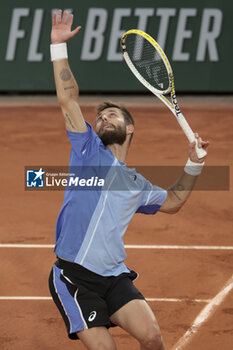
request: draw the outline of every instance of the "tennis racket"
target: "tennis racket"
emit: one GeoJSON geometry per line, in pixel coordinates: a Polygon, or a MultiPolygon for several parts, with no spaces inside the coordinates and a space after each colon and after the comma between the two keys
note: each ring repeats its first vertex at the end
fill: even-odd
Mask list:
{"type": "Polygon", "coordinates": [[[157,42],[150,36],[146,33],[140,30],[133,29],[125,32],[121,39],[121,48],[125,61],[133,73],[140,82],[163,102],[173,113],[189,141],[190,142],[196,141],[196,152],[199,159],[204,157],[207,153],[203,148],[198,148],[197,141],[191,128],[179,108],[176,96],[173,73],[169,62],[164,52],[157,42]],[[170,100],[164,96],[170,93],[170,100]]]}

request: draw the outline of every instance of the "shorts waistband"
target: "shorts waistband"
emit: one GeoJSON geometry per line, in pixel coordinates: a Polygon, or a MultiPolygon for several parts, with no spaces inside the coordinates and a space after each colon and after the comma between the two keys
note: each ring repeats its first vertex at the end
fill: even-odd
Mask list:
{"type": "Polygon", "coordinates": [[[83,274],[85,274],[85,276],[90,276],[91,278],[96,277],[100,277],[104,278],[104,276],[99,275],[87,269],[81,265],[78,264],[70,261],[64,260],[61,258],[57,257],[57,260],[55,264],[58,268],[62,269],[75,276],[79,276],[83,274]]]}

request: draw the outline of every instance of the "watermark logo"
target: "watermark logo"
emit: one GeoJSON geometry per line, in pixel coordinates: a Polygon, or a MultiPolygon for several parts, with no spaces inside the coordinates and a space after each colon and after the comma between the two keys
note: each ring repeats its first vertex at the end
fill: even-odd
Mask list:
{"type": "MultiPolygon", "coordinates": [[[[74,166],[70,167],[64,166],[30,165],[25,167],[25,177],[24,182],[25,186],[25,190],[32,191],[112,191],[140,191],[147,190],[142,181],[141,175],[148,180],[154,185],[158,186],[155,190],[166,189],[183,173],[183,166],[136,166],[128,170],[124,167],[120,166],[74,166]]],[[[194,190],[214,190],[229,191],[230,187],[230,166],[204,166],[202,173],[198,178],[194,190]]]]}
{"type": "Polygon", "coordinates": [[[39,188],[44,187],[44,173],[45,173],[41,167],[39,170],[27,170],[26,173],[26,187],[29,188],[39,188]]]}

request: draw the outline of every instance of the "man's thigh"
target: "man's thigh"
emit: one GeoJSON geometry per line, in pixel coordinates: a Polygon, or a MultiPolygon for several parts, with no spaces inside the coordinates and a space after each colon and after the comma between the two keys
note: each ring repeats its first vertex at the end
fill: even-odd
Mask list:
{"type": "Polygon", "coordinates": [[[77,334],[79,338],[86,347],[89,350],[116,350],[116,346],[114,341],[111,335],[107,329],[106,327],[95,327],[79,332],[77,334]]]}
{"type": "Polygon", "coordinates": [[[122,328],[134,337],[139,341],[141,341],[146,338],[147,338],[150,332],[154,332],[160,335],[160,330],[156,319],[153,312],[145,300],[132,300],[125,305],[113,314],[111,315],[110,320],[115,324],[122,328]]]}
{"type": "Polygon", "coordinates": [[[136,287],[133,282],[137,276],[137,273],[131,270],[132,271],[128,274],[124,273],[116,277],[111,279],[111,287],[106,295],[105,299],[108,307],[109,316],[113,315],[113,314],[131,301],[134,300],[145,300],[144,296],[141,293],[136,287]]]}

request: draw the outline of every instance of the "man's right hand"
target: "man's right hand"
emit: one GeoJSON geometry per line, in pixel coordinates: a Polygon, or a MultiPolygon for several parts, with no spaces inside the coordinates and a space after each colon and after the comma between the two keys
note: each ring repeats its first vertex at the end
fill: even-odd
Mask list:
{"type": "Polygon", "coordinates": [[[70,14],[69,19],[68,16],[68,12],[66,11],[65,10],[62,17],[62,10],[59,10],[58,13],[59,14],[53,13],[52,23],[51,40],[51,44],[56,44],[66,42],[77,34],[81,28],[81,26],[76,27],[74,30],[71,30],[72,25],[73,21],[73,14],[70,14]]]}

